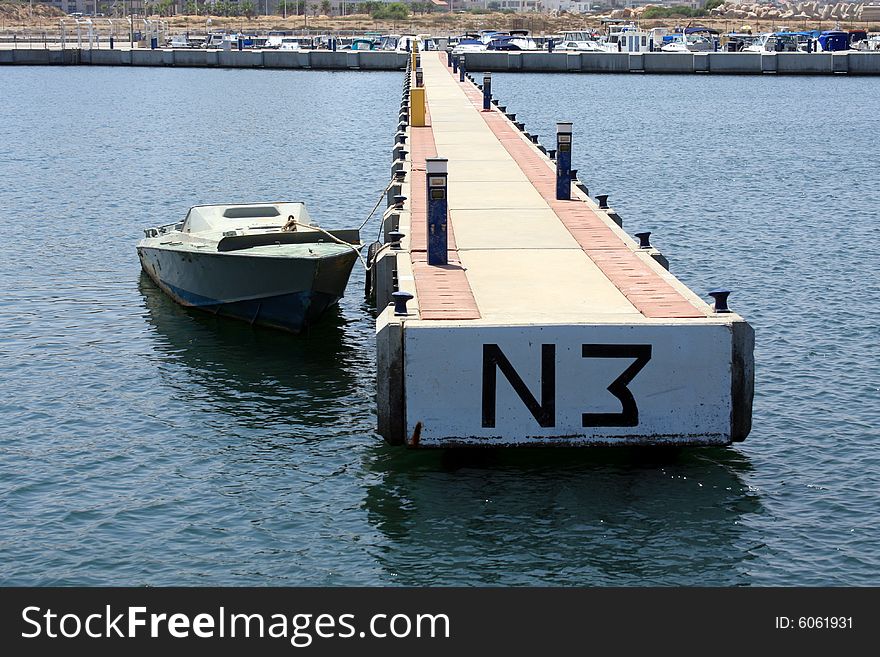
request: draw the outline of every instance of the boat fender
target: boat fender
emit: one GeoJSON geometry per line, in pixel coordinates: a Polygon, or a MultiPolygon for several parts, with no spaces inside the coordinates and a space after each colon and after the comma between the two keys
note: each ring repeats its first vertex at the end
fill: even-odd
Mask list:
{"type": "Polygon", "coordinates": [[[294,215],[289,215],[288,220],[282,228],[282,232],[295,232],[297,229],[297,223],[295,219],[294,215]]]}
{"type": "Polygon", "coordinates": [[[370,301],[374,299],[375,292],[373,280],[373,269],[377,252],[382,245],[380,242],[376,241],[369,245],[366,258],[367,266],[365,273],[365,280],[364,295],[366,300],[370,301]]]}

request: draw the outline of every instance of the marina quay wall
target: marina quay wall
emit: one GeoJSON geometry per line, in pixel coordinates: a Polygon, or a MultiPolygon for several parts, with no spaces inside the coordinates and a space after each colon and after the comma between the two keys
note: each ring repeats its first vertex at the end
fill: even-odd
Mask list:
{"type": "Polygon", "coordinates": [[[696,53],[613,53],[591,52],[574,53],[560,52],[492,52],[468,53],[465,57],[467,71],[509,72],[630,73],[657,73],[680,74],[694,73],[723,74],[760,74],[767,73],[816,75],[829,74],[880,75],[880,52],[845,51],[833,53],[736,53],[718,52],[696,53]]]}
{"type": "Polygon", "coordinates": [[[249,68],[310,69],[323,70],[402,70],[405,66],[407,58],[405,53],[375,51],[325,51],[319,50],[301,51],[255,50],[232,51],[209,49],[84,49],[69,48],[65,49],[0,49],[0,64],[39,65],[86,65],[249,68]]]}
{"type": "MultiPolygon", "coordinates": [[[[880,52],[845,51],[833,53],[742,53],[710,52],[706,53],[498,52],[469,53],[465,57],[467,71],[496,72],[643,73],[686,74],[690,73],[725,74],[880,75],[880,52]]],[[[0,64],[37,65],[98,65],[305,69],[328,70],[404,70],[407,59],[407,53],[376,51],[311,51],[163,49],[0,49],[0,64]]]]}

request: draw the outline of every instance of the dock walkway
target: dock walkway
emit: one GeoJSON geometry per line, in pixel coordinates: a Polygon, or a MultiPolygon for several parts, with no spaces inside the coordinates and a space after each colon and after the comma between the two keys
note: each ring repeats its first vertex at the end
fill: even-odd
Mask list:
{"type": "MultiPolygon", "coordinates": [[[[457,263],[446,270],[421,264],[426,247],[425,222],[413,222],[411,246],[421,319],[480,319],[488,323],[526,319],[530,322],[596,321],[597,316],[632,319],[637,316],[664,318],[709,316],[706,304],[696,305],[639,256],[628,236],[611,222],[603,221],[587,202],[555,201],[556,175],[550,161],[499,111],[482,112],[482,95],[471,83],[461,84],[437,57],[427,52],[422,61],[430,115],[430,127],[412,128],[411,147],[414,190],[424,185],[424,157],[445,156],[449,161],[449,219],[452,248],[450,258],[457,263]],[[446,283],[450,293],[437,294],[437,285],[446,283]]],[[[425,199],[417,192],[413,198],[413,216],[425,214],[425,199]]]]}
{"type": "Polygon", "coordinates": [[[398,287],[415,295],[403,317],[388,309],[379,318],[380,430],[392,441],[413,445],[502,444],[620,444],[670,442],[721,444],[744,438],[750,418],[751,329],[736,314],[720,314],[679,282],[575,185],[570,200],[556,200],[556,165],[497,108],[482,111],[483,95],[468,79],[463,82],[446,65],[445,52],[421,54],[427,111],[425,127],[409,126],[406,200],[400,219],[403,252],[388,252],[396,261],[398,287]],[[426,158],[448,158],[448,265],[427,264],[426,158]],[[737,361],[750,385],[733,389],[731,379],[737,361]],[[400,371],[400,381],[381,382],[384,375],[400,371]],[[688,422],[675,421],[682,410],[690,414],[688,422]],[[724,363],[715,369],[699,359],[724,363]]]}

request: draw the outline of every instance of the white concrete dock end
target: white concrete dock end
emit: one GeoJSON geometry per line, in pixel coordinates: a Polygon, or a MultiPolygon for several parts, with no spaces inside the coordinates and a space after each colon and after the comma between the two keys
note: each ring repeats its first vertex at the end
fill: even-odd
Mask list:
{"type": "Polygon", "coordinates": [[[644,445],[724,445],[745,439],[751,427],[754,332],[735,312],[718,312],[677,280],[658,262],[656,249],[642,247],[565,175],[558,201],[556,163],[494,106],[484,112],[482,92],[447,69],[445,52],[421,54],[427,109],[423,128],[415,111],[406,132],[406,149],[398,207],[389,209],[403,235],[399,249],[384,248],[378,257],[389,277],[377,297],[378,401],[379,431],[390,443],[424,447],[475,446],[644,445]],[[436,264],[438,235],[445,224],[446,264],[436,264]],[[391,280],[396,279],[397,307],[388,304],[391,280]],[[449,179],[437,177],[445,164],[449,179]]]}

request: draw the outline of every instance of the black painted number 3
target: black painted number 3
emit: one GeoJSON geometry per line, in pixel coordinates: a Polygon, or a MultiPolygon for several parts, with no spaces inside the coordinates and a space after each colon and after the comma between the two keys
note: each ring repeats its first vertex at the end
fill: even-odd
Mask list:
{"type": "Polygon", "coordinates": [[[606,427],[621,426],[628,427],[637,426],[639,421],[637,405],[628,385],[650,360],[651,356],[651,345],[625,345],[583,344],[582,349],[582,358],[635,358],[634,362],[606,388],[622,403],[622,413],[582,413],[582,427],[606,427]]]}
{"type": "MultiPolygon", "coordinates": [[[[555,427],[556,391],[555,361],[556,348],[554,344],[541,344],[541,362],[540,403],[534,396],[497,344],[483,344],[482,391],[482,427],[487,428],[496,427],[497,370],[503,374],[526,407],[541,427],[555,427]]],[[[582,427],[626,427],[637,426],[639,421],[638,407],[628,385],[650,360],[652,353],[651,345],[582,344],[582,358],[631,358],[635,360],[606,388],[622,403],[621,413],[582,413],[582,427]]]]}

